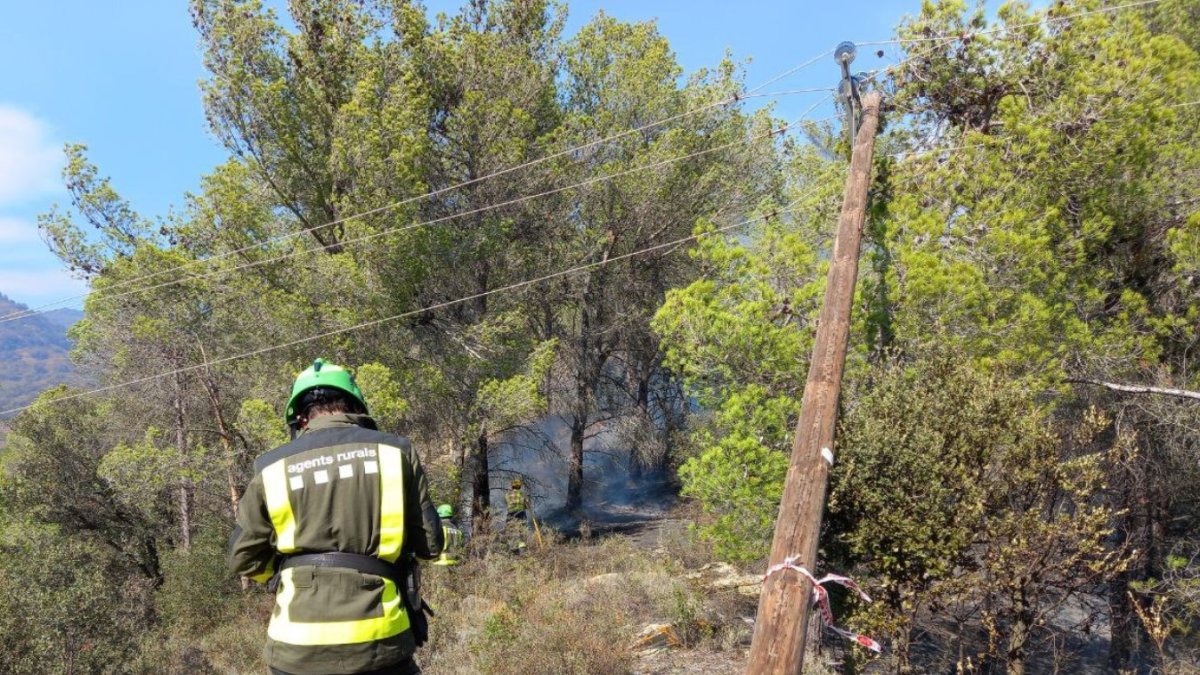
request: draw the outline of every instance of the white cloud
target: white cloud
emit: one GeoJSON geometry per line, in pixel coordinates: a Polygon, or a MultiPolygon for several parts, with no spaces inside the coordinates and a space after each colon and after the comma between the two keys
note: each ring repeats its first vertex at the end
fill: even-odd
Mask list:
{"type": "Polygon", "coordinates": [[[51,138],[48,125],[36,117],[15,107],[0,104],[0,205],[21,203],[56,190],[59,186],[59,171],[63,158],[60,144],[51,138]]]}
{"type": "Polygon", "coordinates": [[[0,245],[6,246],[19,245],[33,245],[41,241],[36,225],[22,219],[0,216],[0,245]]]}
{"type": "Polygon", "coordinates": [[[12,299],[32,307],[65,301],[55,307],[79,307],[82,303],[82,299],[74,297],[87,293],[87,286],[84,281],[73,278],[64,270],[46,268],[42,270],[14,270],[0,269],[0,292],[12,299]]]}
{"type": "MultiPolygon", "coordinates": [[[[47,248],[41,240],[35,224],[29,219],[0,215],[0,292],[12,299],[30,306],[35,306],[79,295],[86,291],[86,284],[70,276],[61,263],[47,248]]],[[[77,299],[66,302],[63,306],[78,306],[81,302],[77,299]]]]}

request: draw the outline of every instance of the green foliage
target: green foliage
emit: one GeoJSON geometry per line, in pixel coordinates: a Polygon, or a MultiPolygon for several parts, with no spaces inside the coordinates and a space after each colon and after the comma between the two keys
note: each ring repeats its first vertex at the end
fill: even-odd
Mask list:
{"type": "MultiPolygon", "coordinates": [[[[693,432],[689,442],[697,454],[682,465],[679,473],[686,495],[698,498],[713,521],[701,530],[715,542],[719,555],[746,560],[764,556],[769,545],[787,461],[792,425],[798,412],[798,398],[803,386],[803,364],[811,347],[811,326],[821,285],[815,251],[800,233],[771,222],[748,245],[715,234],[702,237],[692,255],[708,276],[683,289],[670,291],[652,324],[663,337],[666,365],[679,374],[700,404],[713,409],[708,421],[693,432]]],[[[701,223],[696,232],[703,234],[709,230],[701,223]]]]}
{"type": "Polygon", "coordinates": [[[950,575],[963,563],[987,503],[984,477],[998,453],[1021,441],[1036,425],[1025,421],[1028,410],[1019,391],[959,367],[945,359],[906,367],[893,367],[856,400],[842,423],[838,459],[833,470],[829,509],[830,519],[852,558],[869,560],[871,576],[898,605],[910,603],[906,596],[950,575]]]}
{"type": "Polygon", "coordinates": [[[67,160],[61,174],[70,196],[72,209],[64,212],[56,205],[46,214],[39,216],[38,224],[52,252],[64,260],[72,271],[86,278],[98,276],[114,260],[128,257],[145,241],[153,237],[154,230],[151,223],[141,217],[113,188],[109,178],[99,176],[98,169],[86,159],[87,147],[81,144],[68,144],[64,150],[67,160]],[[87,230],[79,225],[80,220],[90,226],[87,230]]]}
{"type": "Polygon", "coordinates": [[[1197,547],[1195,540],[1184,539],[1175,544],[1163,562],[1160,576],[1131,583],[1131,591],[1136,594],[1137,617],[1157,651],[1165,673],[1185,673],[1200,667],[1200,657],[1197,653],[1195,627],[1197,619],[1200,615],[1200,576],[1196,567],[1197,547]]]}
{"type": "MultiPolygon", "coordinates": [[[[879,603],[863,608],[860,619],[874,634],[891,635],[902,658],[907,659],[909,634],[915,618],[932,607],[970,607],[983,612],[993,645],[1007,637],[1010,660],[1029,646],[1015,626],[1022,622],[1027,633],[1037,618],[1051,616],[1070,596],[1110,579],[1125,566],[1128,552],[1110,549],[1112,509],[1093,502],[1105,479],[1099,455],[1068,456],[1046,415],[1036,407],[1024,386],[984,373],[947,355],[928,361],[892,364],[874,375],[870,387],[855,399],[843,420],[829,503],[828,545],[837,563],[870,579],[879,603]]],[[[1077,430],[1071,444],[1084,448],[1108,421],[1094,416],[1077,430]]],[[[984,650],[979,659],[998,658],[996,653],[984,650]]]]}
{"type": "MultiPolygon", "coordinates": [[[[718,441],[713,432],[696,434],[692,440],[697,444],[709,442],[699,454],[685,462],[678,472],[684,484],[684,494],[701,500],[707,513],[715,520],[701,528],[702,534],[714,542],[717,554],[733,560],[749,560],[762,557],[769,548],[777,509],[789,458],[776,447],[767,447],[754,435],[761,429],[748,420],[744,423],[725,427],[714,424],[723,433],[718,441]]],[[[741,397],[732,397],[725,407],[730,418],[741,421],[746,419],[736,417],[740,403],[750,402],[741,397]]],[[[771,414],[755,410],[757,419],[782,428],[786,415],[765,419],[771,414]]]]}
{"type": "MultiPolygon", "coordinates": [[[[980,551],[987,565],[1036,560],[1038,547],[1087,579],[1122,567],[1122,551],[1159,549],[1167,523],[1196,522],[1196,508],[1177,498],[1193,490],[1195,450],[1189,425],[1167,403],[1109,396],[1064,384],[1070,378],[1189,387],[1200,381],[1194,359],[1200,303],[1192,248],[1200,164],[1193,102],[1200,98],[1199,58],[1190,26],[1197,6],[1189,0],[1118,12],[1098,12],[1049,23],[1034,22],[1021,4],[1007,5],[998,12],[1000,24],[1028,24],[1009,33],[977,34],[969,41],[914,50],[913,67],[897,80],[896,103],[916,112],[909,127],[894,127],[894,139],[956,148],[950,152],[906,157],[893,170],[888,230],[895,263],[888,275],[897,347],[912,358],[949,349],[975,364],[1026,381],[1034,391],[1054,391],[1052,416],[1060,428],[1085,427],[1082,412],[1097,406],[1114,426],[1090,442],[1113,459],[1098,466],[1063,465],[1079,473],[1069,480],[1043,466],[1027,479],[1045,487],[1070,482],[1110,511],[1084,513],[1079,519],[1042,525],[1010,519],[1006,526],[982,531],[996,547],[980,551]],[[1104,563],[1095,571],[1046,538],[1079,542],[1079,555],[1104,563]],[[1086,534],[1112,528],[1106,561],[1090,543],[1086,534]]],[[[1108,666],[1115,671],[1132,667],[1140,638],[1127,581],[1156,576],[1155,557],[1138,552],[1108,593],[1114,635],[1108,666]]],[[[927,3],[919,17],[900,29],[903,36],[919,37],[986,24],[982,10],[969,14],[962,3],[927,3]]],[[[1029,609],[1023,616],[992,617],[991,631],[1008,631],[1008,640],[1027,640],[1029,609]]],[[[1046,10],[1061,17],[1100,7],[1100,2],[1077,2],[1046,10]]],[[[1053,587],[1065,581],[1034,574],[1020,578],[1053,587]]],[[[1023,663],[1024,651],[1009,644],[1012,662],[1023,663]]],[[[1175,530],[1173,536],[1191,536],[1191,526],[1175,530]]]]}
{"type": "Polygon", "coordinates": [[[142,511],[151,517],[157,515],[161,506],[162,495],[187,474],[188,458],[182,457],[179,449],[162,444],[162,432],[151,427],[141,442],[129,445],[121,444],[106,453],[97,466],[97,476],[111,486],[119,499],[129,508],[142,511]]]}
{"type": "Polygon", "coordinates": [[[265,400],[249,398],[242,401],[236,420],[236,424],[248,447],[261,454],[288,441],[282,413],[265,400]]]}
{"type": "Polygon", "coordinates": [[[1171,230],[1168,234],[1171,251],[1176,261],[1176,270],[1189,283],[1193,281],[1200,272],[1200,212],[1191,215],[1185,224],[1171,230]]]}
{"type": "MultiPolygon", "coordinates": [[[[834,128],[810,124],[808,146],[773,136],[770,112],[708,105],[743,89],[733,61],[686,76],[658,28],[601,14],[565,39],[565,8],[543,0],[488,0],[430,22],[419,3],[291,2],[285,19],[262,0],[191,0],[208,77],[201,87],[211,129],[230,154],[176,215],[152,220],[139,215],[75,144],[66,148],[69,204],[39,219],[52,251],[93,285],[84,320],[71,331],[80,368],[115,394],[62,401],[56,389],[14,421],[0,479],[6,557],[0,570],[0,651],[11,670],[101,671],[108,662],[141,672],[239,670],[252,661],[247,625],[261,628],[260,595],[237,595],[218,560],[227,512],[250,474],[252,457],[286,441],[279,409],[290,374],[317,355],[353,365],[379,424],[415,435],[441,501],[488,503],[488,445],[498,433],[555,412],[572,428],[568,506],[582,505],[584,440],[598,418],[636,418],[643,437],[669,447],[686,495],[701,503],[700,530],[721,557],[757,561],[767,554],[796,420],[843,180],[834,128]],[[519,282],[572,266],[606,261],[696,233],[690,260],[672,248],[529,286],[519,282]],[[720,236],[714,230],[784,205],[763,223],[720,236]],[[593,142],[689,110],[687,121],[593,142]],[[225,358],[286,342],[249,360],[225,358]],[[671,415],[698,408],[685,427],[671,415]]],[[[853,571],[882,600],[854,619],[893,637],[900,651],[928,609],[949,608],[977,622],[959,627],[960,653],[1018,669],[1060,603],[1087,588],[1109,589],[1115,642],[1135,632],[1118,611],[1141,609],[1148,634],[1189,619],[1194,564],[1160,556],[1165,539],[1195,537],[1193,411],[1070,389],[1070,376],[1194,387],[1200,316],[1200,148],[1193,101],[1200,99],[1195,0],[1179,0],[1040,23],[1034,19],[1101,7],[1096,0],[1063,3],[1037,13],[1016,2],[999,7],[995,32],[982,5],[927,1],[899,35],[917,40],[887,91],[892,104],[877,161],[866,253],[855,307],[824,559],[853,571]]],[[[491,672],[605,672],[629,669],[626,651],[612,649],[633,617],[628,594],[545,592],[547,570],[575,559],[515,561],[499,555],[500,606],[458,607],[458,594],[443,598],[478,633],[438,638],[461,646],[458,662],[491,672]]],[[[707,641],[698,596],[659,578],[631,589],[635,597],[680,620],[690,640],[707,641]]]]}
{"type": "MultiPolygon", "coordinates": [[[[928,344],[928,326],[937,326],[968,355],[1044,379],[1056,379],[1077,359],[1089,368],[1090,355],[1100,355],[1109,373],[1136,372],[1146,360],[1156,360],[1165,343],[1183,339],[1174,319],[1193,314],[1199,297],[1179,273],[1187,270],[1189,220],[1171,204],[1192,195],[1197,185],[1195,127],[1187,110],[1172,105],[1200,98],[1199,57],[1176,38],[1151,33],[1136,12],[1094,14],[1078,20],[1019,29],[1018,36],[981,36],[960,47],[926,50],[899,84],[898,101],[920,108],[919,120],[954,125],[961,148],[946,163],[919,156],[897,170],[896,196],[890,210],[895,227],[897,333],[906,347],[928,344]],[[1158,289],[1182,283],[1183,293],[1161,293],[1158,289]]],[[[965,22],[961,3],[933,5],[902,32],[911,36],[958,29],[965,22]]],[[[1025,23],[1029,18],[1015,5],[1000,12],[1003,23],[1025,23]]]]}
{"type": "Polygon", "coordinates": [[[240,591],[238,583],[226,569],[224,564],[225,548],[228,538],[222,525],[214,525],[201,529],[189,551],[174,550],[166,553],[163,560],[165,584],[155,593],[154,606],[158,613],[160,629],[169,635],[198,635],[211,631],[228,617],[235,608],[240,591]]]}
{"type": "Polygon", "coordinates": [[[63,536],[87,536],[105,544],[152,583],[162,582],[153,524],[145,519],[141,511],[127,506],[99,472],[106,449],[96,430],[102,428],[104,413],[95,403],[84,399],[54,401],[71,390],[60,387],[44,393],[33,407],[14,420],[0,480],[0,493],[7,508],[24,517],[55,526],[63,536]]]}
{"type": "Polygon", "coordinates": [[[126,662],[135,655],[137,637],[149,624],[149,584],[139,576],[130,576],[126,563],[93,535],[84,532],[65,537],[57,529],[31,521],[12,520],[7,514],[0,524],[0,663],[6,673],[27,674],[54,672],[109,672],[114,664],[126,662]]]}
{"type": "Polygon", "coordinates": [[[499,429],[504,429],[519,423],[535,418],[546,410],[547,402],[544,392],[546,377],[554,362],[557,339],[544,342],[535,347],[528,359],[525,371],[503,380],[492,379],[484,382],[479,386],[476,405],[482,418],[499,429]]]}
{"type": "Polygon", "coordinates": [[[355,369],[355,378],[366,399],[371,415],[383,429],[396,429],[409,407],[400,384],[395,379],[390,368],[378,363],[367,363],[355,369]]]}
{"type": "MultiPolygon", "coordinates": [[[[880,147],[909,152],[877,162],[867,253],[854,312],[835,480],[823,544],[835,563],[856,571],[885,600],[857,615],[863,623],[895,637],[907,669],[907,631],[930,607],[952,607],[961,617],[982,617],[975,659],[1022,669],[1035,635],[1053,631],[1044,623],[1069,597],[1126,573],[1136,557],[1123,537],[1144,527],[1140,546],[1152,546],[1168,521],[1128,516],[1147,490],[1162,496],[1156,508],[1190,522],[1195,510],[1177,499],[1192,473],[1179,458],[1195,456],[1181,419],[1167,406],[1119,402],[1067,387],[1067,377],[1195,384],[1196,321],[1200,314],[1194,230],[1200,161],[1192,106],[1200,87],[1187,19],[1197,9],[1191,1],[1042,23],[1018,2],[999,8],[997,24],[1022,27],[988,32],[987,12],[960,2],[930,2],[898,32],[916,41],[894,83],[893,103],[906,114],[880,140],[880,147]],[[1136,470],[1109,457],[1139,457],[1136,470]],[[961,40],[924,40],[941,34],[970,36],[961,40]],[[1139,463],[1152,455],[1157,471],[1139,463]]],[[[706,278],[669,293],[654,322],[669,364],[707,415],[690,429],[691,458],[679,469],[685,493],[698,498],[708,517],[703,527],[723,556],[747,559],[764,556],[786,465],[787,444],[798,406],[827,224],[790,231],[807,248],[786,265],[773,266],[757,230],[737,242],[701,240],[695,253],[706,278]]],[[[800,155],[788,171],[797,183],[820,186],[822,161],[800,155]]],[[[1100,7],[1079,1],[1046,10],[1055,17],[1100,7]]],[[[831,223],[833,214],[808,204],[804,213],[817,223],[831,223]]],[[[929,669],[966,668],[950,660],[929,669]]],[[[970,628],[962,627],[958,638],[970,644],[970,628]]]]}

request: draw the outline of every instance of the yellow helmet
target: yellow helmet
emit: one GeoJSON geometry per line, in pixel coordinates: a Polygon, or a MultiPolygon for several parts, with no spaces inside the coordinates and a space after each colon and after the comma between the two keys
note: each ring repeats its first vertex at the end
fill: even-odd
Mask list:
{"type": "Polygon", "coordinates": [[[511,487],[513,489],[520,489],[523,485],[523,484],[520,478],[515,478],[512,480],[511,487]]]}

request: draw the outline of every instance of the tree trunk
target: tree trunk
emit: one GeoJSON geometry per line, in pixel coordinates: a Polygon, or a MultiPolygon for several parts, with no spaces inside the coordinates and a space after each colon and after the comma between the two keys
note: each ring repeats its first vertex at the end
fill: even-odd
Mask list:
{"type": "Polygon", "coordinates": [[[180,548],[186,553],[190,552],[192,532],[192,505],[193,497],[191,489],[185,480],[178,489],[177,502],[180,515],[180,548]]]}
{"type": "Polygon", "coordinates": [[[134,560],[135,564],[152,583],[153,588],[160,588],[165,580],[162,569],[156,543],[153,537],[144,536],[141,543],[141,550],[134,560]]]}
{"type": "Polygon", "coordinates": [[[568,465],[568,478],[566,508],[570,513],[579,513],[582,509],[583,465],[584,456],[583,451],[585,433],[587,426],[587,412],[586,399],[581,398],[586,395],[582,390],[586,388],[581,386],[578,396],[585,403],[576,406],[576,410],[572,416],[570,426],[571,432],[568,465]]]}
{"type": "Polygon", "coordinates": [[[584,443],[593,391],[592,361],[594,350],[590,334],[589,310],[585,304],[582,312],[580,346],[577,366],[574,373],[575,383],[575,392],[570,419],[570,443],[568,457],[568,476],[566,502],[568,512],[577,513],[582,510],[584,443]]]}
{"type": "Polygon", "coordinates": [[[1114,549],[1126,548],[1137,552],[1135,560],[1119,573],[1109,586],[1108,596],[1110,632],[1108,667],[1113,672],[1124,671],[1132,667],[1140,651],[1137,646],[1146,634],[1133,605],[1132,587],[1141,581],[1153,577],[1155,556],[1159,554],[1156,534],[1158,530],[1153,504],[1155,497],[1154,484],[1146,484],[1144,477],[1136,482],[1128,483],[1115,502],[1121,513],[1114,524],[1115,541],[1114,549]]]}
{"type": "Polygon", "coordinates": [[[1006,671],[1007,675],[1024,675],[1025,671],[1028,644],[1034,618],[1026,596],[1024,592],[1019,592],[1014,602],[1014,620],[1010,630],[1007,651],[1007,664],[1006,671]]]}
{"type": "MultiPolygon", "coordinates": [[[[1123,672],[1130,662],[1136,632],[1138,628],[1129,593],[1129,584],[1134,576],[1128,569],[1118,574],[1111,584],[1108,596],[1110,633],[1110,639],[1107,660],[1110,672],[1123,672]]],[[[1115,530],[1120,533],[1120,527],[1115,530]]]]}
{"type": "Polygon", "coordinates": [[[473,530],[477,532],[483,532],[483,523],[490,515],[489,444],[486,429],[481,429],[475,440],[475,444],[468,458],[469,470],[469,478],[471,486],[471,503],[473,530]]]}
{"type": "MultiPolygon", "coordinates": [[[[232,441],[232,434],[224,418],[219,391],[210,371],[207,365],[204,369],[203,380],[217,426],[218,435],[226,458],[225,471],[229,493],[231,518],[236,522],[238,506],[240,501],[240,485],[235,471],[239,464],[238,457],[239,453],[234,449],[232,441]]],[[[242,591],[248,591],[251,584],[249,579],[245,577],[239,577],[239,583],[242,591]]],[[[201,342],[199,346],[203,361],[207,363],[208,359],[201,342]]]]}
{"type": "Polygon", "coordinates": [[[901,630],[897,631],[897,635],[893,648],[896,659],[896,673],[903,675],[910,675],[913,671],[910,655],[911,635],[911,626],[906,623],[901,630]]]}
{"type": "MultiPolygon", "coordinates": [[[[635,368],[629,368],[627,372],[627,386],[636,391],[634,415],[637,416],[639,425],[647,432],[653,429],[653,422],[649,409],[650,368],[645,365],[643,361],[639,359],[635,368]]],[[[644,451],[633,446],[630,450],[629,473],[630,477],[636,479],[641,477],[647,468],[656,468],[658,461],[657,456],[652,463],[644,451]]]]}
{"type": "MultiPolygon", "coordinates": [[[[232,435],[225,420],[221,404],[220,394],[209,370],[205,368],[203,380],[211,405],[221,445],[227,459],[226,470],[227,487],[229,488],[231,516],[236,519],[238,504],[240,497],[240,488],[235,471],[237,464],[237,453],[234,449],[232,442],[232,435]]],[[[207,363],[207,358],[201,346],[201,354],[207,363]]]]}
{"type": "MultiPolygon", "coordinates": [[[[192,540],[192,510],[194,498],[194,489],[189,478],[182,478],[178,487],[177,502],[180,520],[180,547],[185,553],[190,551],[192,540]]],[[[187,465],[188,452],[186,426],[186,405],[183,399],[183,389],[181,375],[176,373],[176,388],[174,400],[176,435],[176,446],[185,469],[187,465]]]]}
{"type": "MultiPolygon", "coordinates": [[[[669,381],[670,396],[660,396],[658,400],[659,407],[663,415],[663,455],[661,461],[661,467],[665,469],[672,466],[672,458],[674,454],[674,435],[676,431],[685,427],[689,407],[687,395],[680,383],[668,373],[664,373],[664,378],[669,381]]],[[[670,478],[674,481],[677,477],[672,474],[670,478]]]]}
{"type": "MultiPolygon", "coordinates": [[[[602,267],[585,280],[580,300],[579,313],[579,332],[576,337],[577,357],[574,372],[575,396],[572,404],[571,435],[568,462],[568,477],[566,507],[569,512],[578,513],[582,511],[584,440],[598,382],[610,352],[605,345],[605,337],[601,332],[606,328],[604,298],[595,291],[598,286],[603,292],[605,280],[602,267]]],[[[608,259],[615,237],[610,229],[607,237],[608,243],[599,258],[600,263],[608,259]]]]}

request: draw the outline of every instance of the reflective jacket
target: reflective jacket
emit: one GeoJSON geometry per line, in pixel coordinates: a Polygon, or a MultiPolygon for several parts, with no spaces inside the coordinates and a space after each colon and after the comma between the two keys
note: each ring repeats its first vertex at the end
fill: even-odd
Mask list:
{"type": "Polygon", "coordinates": [[[511,487],[506,496],[506,509],[509,516],[528,510],[528,502],[523,488],[511,489],[511,487]]]}
{"type": "MultiPolygon", "coordinates": [[[[305,432],[289,443],[264,454],[255,461],[255,472],[239,504],[236,526],[229,544],[228,565],[235,573],[265,583],[280,570],[281,556],[338,551],[365,555],[403,564],[412,558],[433,559],[442,551],[442,529],[419,461],[408,439],[374,430],[368,417],[348,415],[325,415],[312,420],[305,432]]],[[[394,580],[346,568],[298,565],[279,572],[275,607],[269,624],[266,651],[268,666],[294,674],[350,673],[380,669],[409,658],[415,649],[407,613],[394,580]]]]}
{"type": "Polygon", "coordinates": [[[443,566],[454,566],[460,564],[456,554],[461,550],[464,540],[464,535],[462,531],[450,524],[444,524],[442,529],[443,535],[444,547],[439,557],[431,564],[443,566]]]}

